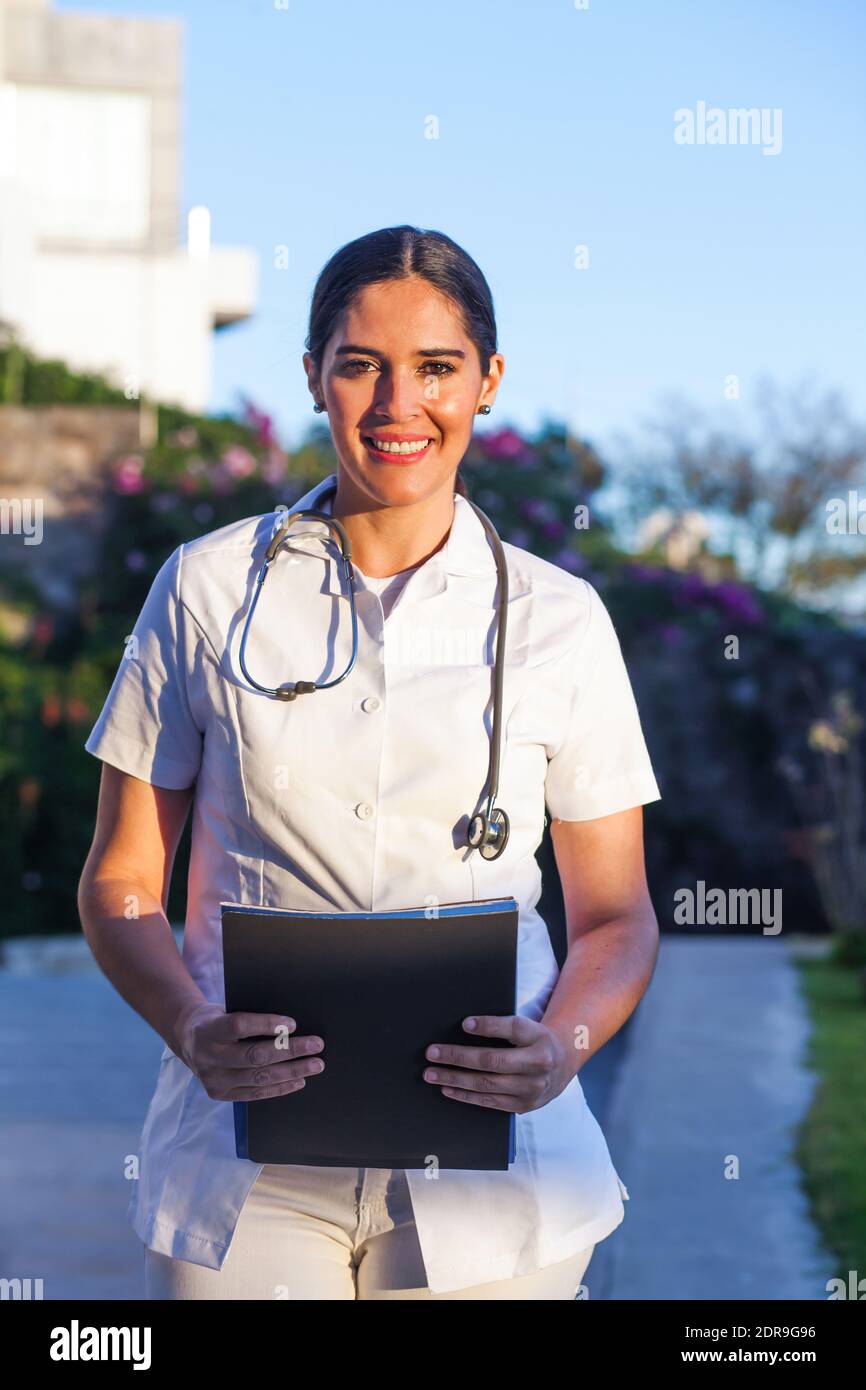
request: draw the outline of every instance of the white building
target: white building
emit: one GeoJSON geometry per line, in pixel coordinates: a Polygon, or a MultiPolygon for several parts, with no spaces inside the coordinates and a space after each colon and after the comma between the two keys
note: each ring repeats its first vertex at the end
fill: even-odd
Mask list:
{"type": "Polygon", "coordinates": [[[182,25],[177,21],[52,12],[46,0],[0,0],[0,319],[11,325],[22,343],[38,357],[61,357],[72,369],[101,372],[134,398],[139,392],[201,412],[210,395],[212,330],[249,317],[255,305],[257,257],[245,247],[210,247],[208,210],[193,211],[191,244],[181,244],[179,196],[179,111],[182,25]]]}

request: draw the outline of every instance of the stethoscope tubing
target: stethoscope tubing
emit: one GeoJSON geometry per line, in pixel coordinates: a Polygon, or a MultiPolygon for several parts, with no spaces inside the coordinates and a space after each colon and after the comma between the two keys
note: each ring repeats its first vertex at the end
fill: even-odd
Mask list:
{"type": "MultiPolygon", "coordinates": [[[[351,557],[351,542],[339,519],[314,509],[289,513],[269,543],[262,566],[256,579],[253,593],[241,636],[239,662],[243,676],[252,687],[262,693],[281,700],[293,700],[300,694],[331,688],[345,680],[356,664],[359,644],[355,595],[357,584],[351,557]],[[299,520],[321,522],[337,532],[341,555],[339,560],[348,592],[352,627],[352,653],[346,669],[336,677],[323,683],[303,681],[272,688],[261,684],[251,675],[246,662],[246,646],[255,610],[267,575],[287,537],[288,529],[299,520]]],[[[499,593],[494,670],[493,716],[487,779],[488,790],[486,810],[483,814],[484,826],[498,822],[499,848],[484,857],[497,857],[504,847],[508,836],[508,818],[502,810],[494,811],[494,804],[498,793],[507,618],[509,591],[507,565],[501,541],[491,520],[471,499],[465,498],[481,520],[494,552],[499,593]]],[[[320,497],[320,501],[336,493],[335,482],[320,497]]]]}

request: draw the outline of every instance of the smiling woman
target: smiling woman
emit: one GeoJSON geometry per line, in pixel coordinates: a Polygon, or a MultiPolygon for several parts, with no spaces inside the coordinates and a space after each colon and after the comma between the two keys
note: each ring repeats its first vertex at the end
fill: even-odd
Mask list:
{"type": "Polygon", "coordinates": [[[328,412],[339,468],[292,504],[344,527],[359,574],[351,640],[340,573],[321,538],[273,573],[253,640],[255,667],[276,680],[343,664],[357,637],[356,659],[344,679],[287,702],[243,679],[243,615],[285,511],[244,519],[179,546],[159,571],[135,627],[135,660],[123,660],[86,749],[105,761],[96,832],[78,896],[86,939],[119,992],[163,1037],[167,1046],[142,1134],[131,1218],[144,1249],[148,1296],[174,1299],[274,1298],[353,1299],[573,1299],[595,1246],[623,1220],[625,1189],[580,1086],[578,1070],[627,1020],[649,984],[659,937],[644,874],[641,806],[659,797],[617,636],[599,595],[587,582],[513,544],[495,549],[483,515],[459,492],[458,471],[477,415],[493,402],[503,375],[490,291],[476,263],[444,234],[404,226],[379,230],[340,249],[324,268],[314,291],[304,365],[315,402],[328,412]],[[221,903],[315,911],[393,910],[508,895],[520,908],[515,1014],[467,1020],[464,1044],[430,1037],[417,1083],[437,1088],[440,1104],[489,1106],[515,1114],[516,1154],[507,1171],[401,1170],[257,1165],[236,1156],[231,1100],[254,1102],[299,1091],[330,1065],[328,1038],[301,1036],[291,1017],[226,1013],[219,924],[221,903]],[[545,806],[566,902],[569,953],[560,972],[538,904],[545,806]],[[190,804],[193,816],[187,916],[181,961],[164,912],[174,853],[190,804]],[[491,858],[470,832],[496,779],[489,752],[495,745],[511,831],[491,858]],[[491,736],[498,700],[504,737],[491,736]],[[127,917],[130,894],[138,906],[134,932],[127,917]],[[407,574],[395,597],[387,580],[407,574]]]}

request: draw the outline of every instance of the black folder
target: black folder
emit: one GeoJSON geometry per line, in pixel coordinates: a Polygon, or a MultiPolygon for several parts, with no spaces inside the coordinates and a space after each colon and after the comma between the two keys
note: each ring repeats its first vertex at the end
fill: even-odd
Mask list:
{"type": "MultiPolygon", "coordinates": [[[[509,1015],[516,1013],[518,909],[513,897],[395,911],[365,912],[306,912],[221,903],[226,1010],[281,1014],[297,1020],[295,1035],[321,1036],[324,1071],[307,1077],[302,1090],[253,1102],[234,1102],[236,1156],[267,1164],[423,1169],[435,1162],[439,1169],[506,1170],[515,1157],[515,1113],[452,1099],[423,1078],[427,1047],[434,1042],[484,1046],[484,1037],[464,1031],[461,1020],[472,1014],[509,1015]]],[[[507,1040],[493,1039],[496,1048],[512,1046],[507,1040]]]]}

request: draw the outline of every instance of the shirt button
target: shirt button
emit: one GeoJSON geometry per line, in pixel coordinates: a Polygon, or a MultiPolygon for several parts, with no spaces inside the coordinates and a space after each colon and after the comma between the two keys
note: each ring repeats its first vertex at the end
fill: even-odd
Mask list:
{"type": "Polygon", "coordinates": [[[356,815],[362,820],[366,820],[373,816],[374,812],[374,808],[370,803],[360,802],[355,808],[356,815]]]}
{"type": "Polygon", "coordinates": [[[369,712],[377,710],[380,706],[380,700],[374,696],[366,697],[362,702],[361,706],[364,711],[369,712]]]}

